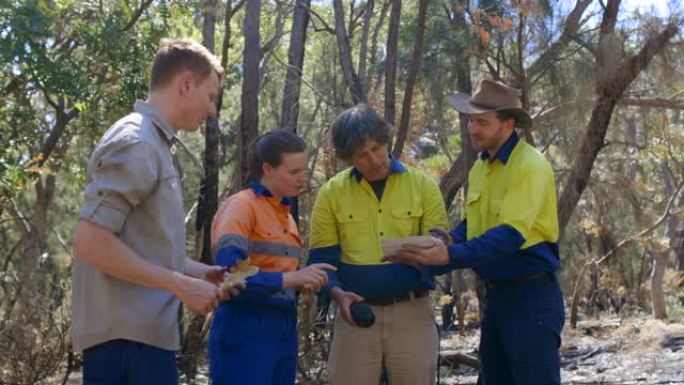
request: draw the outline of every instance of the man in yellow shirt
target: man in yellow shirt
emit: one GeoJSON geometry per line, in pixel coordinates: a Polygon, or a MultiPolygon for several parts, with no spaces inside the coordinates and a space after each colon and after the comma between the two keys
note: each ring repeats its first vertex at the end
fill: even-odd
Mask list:
{"type": "Polygon", "coordinates": [[[328,367],[329,382],[333,385],[378,385],[383,362],[392,385],[430,385],[435,383],[438,354],[438,337],[428,290],[435,288],[429,268],[420,271],[406,265],[382,262],[381,240],[428,234],[430,228],[443,225],[447,222],[444,204],[437,184],[426,175],[403,164],[388,154],[391,128],[372,108],[362,104],[342,112],[332,126],[333,142],[337,156],[353,166],[336,175],[320,189],[312,213],[309,263],[328,263],[338,267],[338,272],[329,272],[329,284],[322,289],[323,295],[329,295],[339,304],[340,312],[336,320],[328,367]],[[353,302],[367,302],[375,315],[375,324],[364,329],[355,323],[349,310],[353,302]]]}
{"type": "Polygon", "coordinates": [[[431,248],[421,249],[408,246],[386,259],[414,266],[435,265],[432,271],[443,272],[458,268],[471,268],[485,280],[487,288],[483,310],[480,349],[483,385],[560,384],[560,361],[558,351],[564,319],[563,297],[554,273],[559,266],[558,229],[555,182],[552,168],[541,153],[518,136],[513,127],[530,128],[533,120],[521,106],[517,91],[499,82],[484,79],[472,97],[461,93],[453,95],[450,101],[457,110],[468,115],[472,145],[481,154],[468,174],[469,182],[463,221],[440,243],[431,248]]]}

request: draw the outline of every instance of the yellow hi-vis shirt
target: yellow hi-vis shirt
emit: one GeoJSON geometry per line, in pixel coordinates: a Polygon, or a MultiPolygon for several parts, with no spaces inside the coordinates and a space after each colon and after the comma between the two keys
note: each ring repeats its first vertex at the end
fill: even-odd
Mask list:
{"type": "Polygon", "coordinates": [[[444,228],[447,224],[445,208],[438,186],[423,173],[410,169],[406,172],[392,174],[388,179],[382,197],[382,201],[378,201],[373,189],[365,179],[358,181],[351,173],[351,169],[347,169],[333,178],[320,189],[313,211],[310,244],[311,248],[339,245],[342,251],[341,260],[346,263],[363,265],[380,264],[382,255],[381,243],[382,239],[393,239],[425,234],[432,227],[438,226],[444,228]]]}
{"type": "Polygon", "coordinates": [[[558,241],[559,233],[557,214],[555,182],[551,166],[541,153],[523,140],[518,140],[505,163],[498,160],[477,159],[469,174],[469,185],[463,219],[467,219],[467,240],[472,239],[499,225],[508,225],[517,230],[526,241],[519,249],[523,250],[543,242],[554,243],[558,241]]]}
{"type": "Polygon", "coordinates": [[[308,263],[325,262],[338,266],[338,273],[329,273],[330,282],[323,292],[327,292],[332,286],[340,285],[369,299],[389,298],[407,294],[411,290],[434,287],[433,278],[421,274],[411,267],[381,261],[382,256],[381,241],[385,239],[394,239],[426,234],[431,227],[439,226],[443,228],[447,226],[446,212],[443,200],[436,182],[423,173],[405,166],[393,158],[389,175],[380,201],[376,196],[371,185],[352,168],[342,171],[326,183],[319,191],[312,213],[310,239],[310,257],[308,263]]]}
{"type": "Polygon", "coordinates": [[[443,273],[455,268],[471,268],[482,278],[493,280],[503,280],[523,277],[544,272],[553,273],[560,265],[558,242],[558,227],[556,211],[556,193],[553,173],[550,165],[539,151],[520,139],[515,131],[491,159],[488,153],[483,152],[469,173],[469,182],[464,219],[451,233],[455,242],[448,247],[450,259],[449,266],[432,268],[434,273],[443,273]]]}

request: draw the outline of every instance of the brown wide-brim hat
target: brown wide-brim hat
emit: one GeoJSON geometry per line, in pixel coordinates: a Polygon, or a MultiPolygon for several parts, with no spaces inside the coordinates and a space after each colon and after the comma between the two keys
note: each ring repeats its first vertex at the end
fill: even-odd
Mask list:
{"type": "Polygon", "coordinates": [[[461,92],[456,92],[449,97],[449,101],[454,108],[460,112],[466,114],[476,114],[485,113],[491,111],[505,111],[513,115],[516,123],[516,127],[523,128],[532,128],[532,119],[528,112],[523,109],[519,96],[519,91],[502,83],[488,79],[483,79],[475,91],[472,96],[461,92]]]}

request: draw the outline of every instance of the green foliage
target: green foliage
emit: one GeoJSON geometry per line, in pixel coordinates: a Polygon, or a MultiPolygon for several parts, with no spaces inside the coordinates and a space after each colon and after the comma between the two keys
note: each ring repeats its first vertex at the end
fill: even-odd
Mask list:
{"type": "MultiPolygon", "coordinates": [[[[46,220],[47,232],[39,243],[41,259],[31,278],[45,283],[39,297],[48,309],[68,310],[63,307],[69,285],[63,285],[71,261],[69,240],[79,210],[86,173],[86,161],[105,129],[130,110],[135,100],[146,98],[150,61],[162,37],[190,36],[200,41],[204,2],[159,0],[140,13],[141,0],[0,0],[0,259],[2,282],[18,286],[0,285],[0,325],[4,320],[8,300],[21,285],[18,274],[33,268],[20,252],[24,236],[8,209],[29,218],[35,213],[36,191],[50,174],[56,178],[55,195],[46,220]],[[39,152],[65,112],[77,110],[44,165],[39,152]]],[[[567,9],[553,1],[429,1],[422,63],[411,112],[410,140],[424,134],[439,140],[439,153],[425,160],[406,159],[438,179],[460,154],[461,142],[458,115],[449,105],[447,96],[470,81],[473,87],[481,77],[496,76],[511,83],[559,37],[567,9]],[[523,19],[525,24],[519,37],[518,28],[523,19]]],[[[610,246],[655,222],[684,174],[684,147],[679,109],[619,105],[585,191],[561,242],[562,280],[566,293],[572,289],[577,273],[591,257],[605,254],[610,246]]],[[[561,193],[584,136],[595,97],[595,60],[593,46],[598,40],[597,30],[586,25],[564,49],[560,56],[532,79],[529,98],[533,115],[543,118],[532,135],[538,148],[543,151],[556,170],[561,193]]],[[[317,189],[335,164],[328,150],[330,124],[350,97],[340,69],[336,39],[322,25],[335,26],[331,2],[314,0],[312,8],[324,21],[312,16],[307,38],[298,130],[309,144],[312,161],[311,191],[301,197],[302,235],[306,240],[308,215],[317,189]]],[[[290,21],[287,15],[281,37],[277,30],[278,12],[288,2],[262,2],[261,45],[274,37],[277,42],[272,52],[263,51],[263,76],[259,97],[260,131],[278,127],[285,74],[290,21]]],[[[622,290],[628,304],[634,304],[651,271],[646,240],[670,238],[684,217],[680,210],[653,233],[624,249],[600,270],[606,287],[599,286],[598,293],[607,302],[616,300],[607,283],[622,290]]],[[[233,17],[221,116],[221,190],[228,186],[235,157],[242,81],[243,11],[233,17]]],[[[664,98],[677,102],[684,88],[682,46],[674,44],[654,60],[629,91],[635,99],[664,98]]],[[[407,71],[411,64],[417,24],[417,3],[404,1],[399,34],[397,99],[400,104],[407,71]]],[[[382,113],[384,59],[387,29],[385,17],[367,73],[369,102],[382,113]]],[[[661,23],[652,17],[630,17],[628,26],[618,32],[626,51],[634,51],[661,23]]],[[[200,172],[181,150],[181,160],[185,173],[185,201],[187,209],[196,201],[200,172]]],[[[204,136],[195,134],[182,137],[193,155],[199,159],[204,150],[204,136]]],[[[683,319],[680,295],[667,291],[668,312],[673,319],[683,319]]],[[[358,19],[351,41],[354,62],[357,66],[363,17],[358,19]]],[[[215,52],[222,44],[225,1],[219,1],[215,52]]],[[[324,354],[324,337],[316,340],[316,360],[324,354]]],[[[13,363],[0,358],[0,374],[13,363]]],[[[456,218],[463,204],[454,204],[451,209],[456,218]]],[[[44,323],[37,322],[35,329],[47,333],[44,323]]],[[[39,347],[28,332],[27,345],[39,347]]],[[[375,26],[381,15],[375,14],[370,25],[375,26]]],[[[349,1],[344,2],[349,24],[349,1]]],[[[356,1],[356,12],[366,3],[356,1]]],[[[56,336],[51,346],[61,347],[56,336]]],[[[383,2],[376,1],[376,13],[383,2]]]]}
{"type": "Polygon", "coordinates": [[[454,135],[450,135],[447,137],[447,141],[448,145],[455,148],[460,147],[462,138],[460,134],[452,134],[454,135]]]}
{"type": "Polygon", "coordinates": [[[96,138],[115,116],[129,109],[135,99],[144,98],[146,91],[146,70],[160,38],[164,34],[163,25],[142,16],[136,28],[124,29],[133,16],[133,11],[126,2],[98,4],[93,2],[64,1],[54,2],[33,0],[12,2],[0,12],[0,33],[4,36],[0,43],[0,73],[3,86],[17,82],[20,86],[8,96],[0,109],[0,128],[4,139],[0,145],[0,158],[7,173],[2,173],[3,196],[13,196],[12,187],[24,183],[28,172],[26,168],[30,159],[38,155],[40,147],[54,128],[59,115],[74,107],[80,112],[76,122],[70,124],[63,138],[80,133],[96,138]]]}
{"type": "Polygon", "coordinates": [[[447,169],[452,164],[449,160],[446,155],[435,155],[431,157],[424,160],[424,165],[431,170],[437,169],[438,170],[443,170],[447,169]]]}
{"type": "Polygon", "coordinates": [[[0,223],[0,259],[2,263],[0,291],[0,340],[12,340],[0,357],[0,383],[34,383],[54,374],[60,367],[69,337],[65,329],[69,323],[67,302],[71,259],[68,242],[79,211],[85,177],[85,164],[93,148],[106,128],[130,110],[134,101],[146,97],[148,68],[161,37],[166,36],[169,17],[175,10],[166,1],[140,12],[141,1],[77,1],[20,0],[2,2],[0,9],[0,214],[14,213],[9,219],[3,217],[0,223]],[[47,176],[56,179],[54,190],[48,197],[46,217],[39,216],[40,226],[30,224],[26,235],[18,216],[33,221],[38,192],[49,186],[47,176]],[[54,313],[66,314],[54,328],[47,328],[35,319],[34,304],[19,294],[40,300],[40,309],[54,313]],[[48,157],[41,153],[48,138],[60,132],[48,157]],[[26,277],[37,284],[27,285],[26,277]],[[13,305],[19,297],[21,305],[13,305]],[[17,360],[27,364],[17,366],[17,360]]]}

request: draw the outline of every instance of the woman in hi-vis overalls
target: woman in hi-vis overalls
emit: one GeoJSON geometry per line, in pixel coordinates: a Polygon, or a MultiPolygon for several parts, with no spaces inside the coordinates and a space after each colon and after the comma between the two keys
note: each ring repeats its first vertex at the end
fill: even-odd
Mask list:
{"type": "Polygon", "coordinates": [[[328,282],[326,269],[335,269],[329,264],[316,264],[297,270],[302,245],[297,226],[290,212],[292,198],[299,195],[306,182],[308,160],[304,141],[292,132],[277,130],[260,136],[252,144],[250,154],[250,186],[225,200],[218,210],[212,225],[212,251],[217,265],[232,267],[240,260],[250,259],[251,264],[260,268],[257,274],[246,279],[246,288],[234,299],[222,303],[216,310],[211,328],[208,347],[211,379],[214,385],[240,384],[261,385],[293,385],[295,380],[297,353],[296,309],[295,290],[317,290],[328,282]]]}

